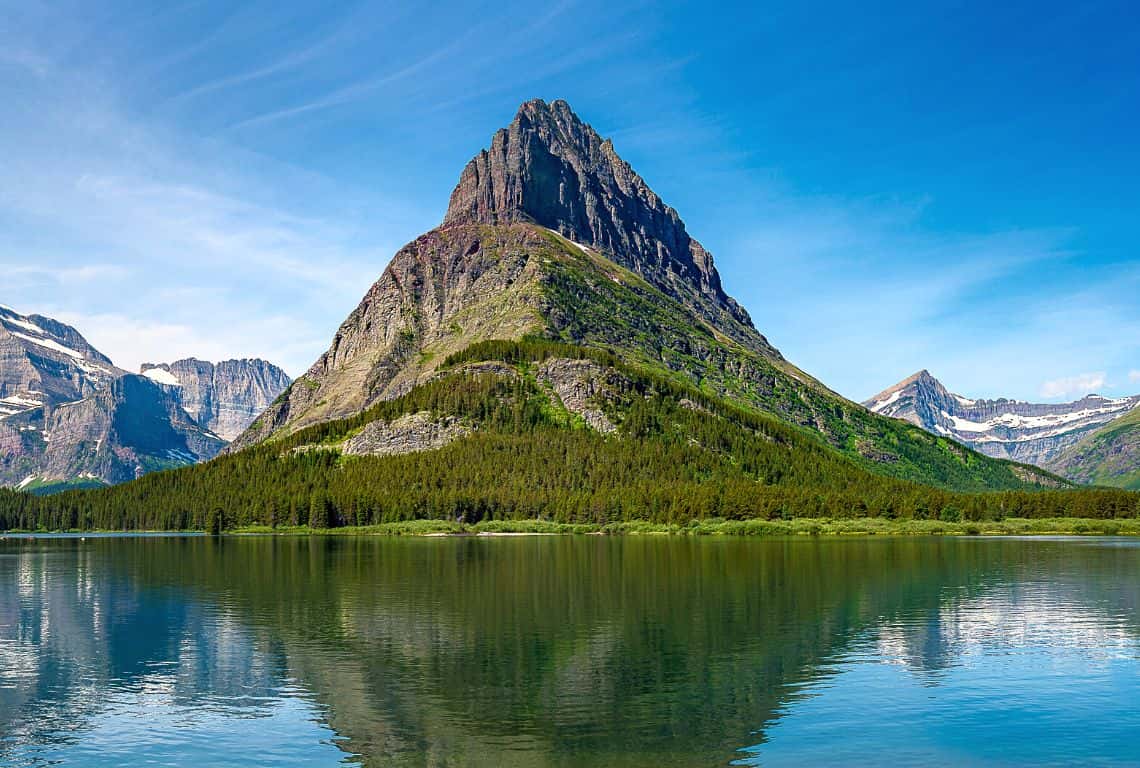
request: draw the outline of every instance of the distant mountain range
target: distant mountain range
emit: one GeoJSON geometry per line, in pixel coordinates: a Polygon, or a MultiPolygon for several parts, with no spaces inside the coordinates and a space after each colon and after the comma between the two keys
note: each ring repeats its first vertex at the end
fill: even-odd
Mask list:
{"type": "Polygon", "coordinates": [[[944,435],[990,456],[1033,464],[1056,472],[1077,482],[1125,486],[1140,480],[1140,410],[1140,395],[1112,399],[1093,393],[1073,402],[1042,404],[1003,398],[989,400],[968,398],[951,391],[924,369],[863,403],[871,412],[905,420],[938,435],[944,435]]]}
{"type": "Polygon", "coordinates": [[[7,307],[0,307],[0,485],[31,490],[49,490],[124,482],[151,471],[179,466],[212,458],[288,385],[290,379],[280,368],[260,360],[231,360],[216,365],[192,359],[143,367],[143,375],[127,373],[88,343],[77,329],[42,315],[23,315],[7,307]]]}
{"type": "Polygon", "coordinates": [[[179,404],[197,423],[228,442],[240,435],[288,386],[292,379],[282,370],[273,364],[257,359],[226,360],[216,364],[191,358],[167,364],[142,364],[141,374],[164,386],[172,387],[172,393],[179,404]]]}

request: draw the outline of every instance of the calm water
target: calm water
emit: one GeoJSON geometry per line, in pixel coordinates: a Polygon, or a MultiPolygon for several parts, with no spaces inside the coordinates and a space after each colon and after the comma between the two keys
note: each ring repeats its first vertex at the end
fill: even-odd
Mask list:
{"type": "Polygon", "coordinates": [[[927,539],[766,541],[629,538],[422,539],[91,537],[0,541],[0,765],[596,766],[851,765],[1140,765],[1140,541],[927,539]]]}

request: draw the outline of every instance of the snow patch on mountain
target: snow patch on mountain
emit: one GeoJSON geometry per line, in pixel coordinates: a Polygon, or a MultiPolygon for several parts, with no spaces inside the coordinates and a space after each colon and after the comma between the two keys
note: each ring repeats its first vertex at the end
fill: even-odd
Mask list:
{"type": "Polygon", "coordinates": [[[903,389],[899,389],[892,392],[886,397],[873,403],[870,407],[871,410],[875,412],[880,413],[899,400],[903,393],[903,389]]]}
{"type": "Polygon", "coordinates": [[[174,375],[168,371],[161,368],[150,368],[143,371],[143,375],[158,383],[169,386],[181,386],[180,380],[174,375]]]}
{"type": "Polygon", "coordinates": [[[49,338],[38,338],[22,333],[15,331],[9,331],[13,336],[29,342],[61,353],[77,359],[83,359],[84,355],[80,352],[65,346],[54,340],[49,338]]]}

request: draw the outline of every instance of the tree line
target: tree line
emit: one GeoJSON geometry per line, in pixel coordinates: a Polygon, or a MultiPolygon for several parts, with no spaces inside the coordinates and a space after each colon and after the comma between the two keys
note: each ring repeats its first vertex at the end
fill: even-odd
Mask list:
{"type": "Polygon", "coordinates": [[[962,521],[1062,517],[1105,518],[1140,516],[1140,494],[1112,489],[1049,490],[1026,488],[984,493],[952,491],[875,474],[799,427],[719,399],[683,383],[620,362],[608,351],[529,340],[521,342],[486,342],[448,359],[443,369],[452,372],[350,418],[321,424],[204,464],[153,474],[120,486],[40,497],[12,491],[0,492],[0,529],[224,530],[249,526],[308,526],[322,528],[427,519],[467,522],[526,519],[599,524],[636,520],[682,524],[695,519],[764,519],[870,517],[962,521]],[[532,363],[553,357],[589,358],[620,371],[631,386],[603,403],[609,417],[620,427],[615,435],[603,435],[588,428],[534,379],[532,363]],[[372,421],[422,411],[463,419],[475,431],[441,449],[394,456],[342,456],[334,447],[372,421]],[[464,372],[463,363],[495,359],[513,367],[515,376],[464,372]]]}

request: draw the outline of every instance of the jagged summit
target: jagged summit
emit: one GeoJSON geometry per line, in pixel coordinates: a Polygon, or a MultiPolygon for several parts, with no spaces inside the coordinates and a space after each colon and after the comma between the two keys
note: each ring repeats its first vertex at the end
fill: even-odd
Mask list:
{"type": "Polygon", "coordinates": [[[696,308],[709,320],[718,321],[725,315],[751,328],[749,314],[725,293],[711,255],[688,234],[677,212],[663,202],[616,152],[612,144],[579,118],[564,100],[547,103],[537,98],[524,103],[509,126],[494,133],[490,148],[479,152],[466,166],[452,195],[443,226],[532,222],[551,229],[576,242],[599,250],[663,290],[679,297],[695,288],[696,308]]]}

